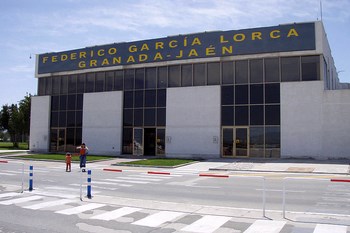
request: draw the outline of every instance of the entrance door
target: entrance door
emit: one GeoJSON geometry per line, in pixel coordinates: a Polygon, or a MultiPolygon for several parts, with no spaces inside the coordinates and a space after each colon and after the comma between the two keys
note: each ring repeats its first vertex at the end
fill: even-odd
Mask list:
{"type": "Polygon", "coordinates": [[[50,134],[50,151],[53,152],[65,152],[66,150],[66,128],[54,128],[56,129],[51,129],[50,134]]]}
{"type": "Polygon", "coordinates": [[[141,128],[134,128],[133,141],[133,155],[139,155],[137,156],[143,155],[143,129],[141,128]]]}
{"type": "Polygon", "coordinates": [[[156,155],[156,128],[144,128],[144,155],[156,155]]]}
{"type": "Polygon", "coordinates": [[[249,140],[248,127],[236,127],[234,128],[223,128],[222,135],[222,156],[225,157],[248,157],[249,155],[249,140]]]}

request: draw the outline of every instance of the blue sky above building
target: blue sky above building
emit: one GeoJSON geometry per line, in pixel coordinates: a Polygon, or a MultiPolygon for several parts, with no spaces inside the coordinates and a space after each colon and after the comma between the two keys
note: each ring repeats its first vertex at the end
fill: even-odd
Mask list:
{"type": "Polygon", "coordinates": [[[1,82],[0,105],[16,103],[28,93],[35,95],[37,91],[37,81],[34,77],[35,69],[35,54],[70,50],[98,45],[151,39],[175,35],[218,30],[235,30],[278,25],[287,23],[316,21],[321,19],[321,15],[341,82],[350,82],[350,59],[348,59],[349,49],[348,43],[350,35],[350,0],[322,0],[322,4],[317,0],[293,0],[289,1],[277,0],[252,0],[248,1],[242,0],[180,0],[176,1],[160,0],[138,0],[124,1],[90,0],[86,1],[80,0],[35,0],[31,1],[21,0],[4,0],[0,9],[0,17],[1,21],[0,30],[0,78],[1,82]]]}

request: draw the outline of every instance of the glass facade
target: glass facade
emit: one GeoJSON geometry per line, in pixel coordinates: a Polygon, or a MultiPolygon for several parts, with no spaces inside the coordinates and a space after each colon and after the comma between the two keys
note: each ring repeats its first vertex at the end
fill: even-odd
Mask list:
{"type": "Polygon", "coordinates": [[[161,155],[165,153],[166,103],[166,93],[168,88],[195,86],[221,85],[221,123],[222,129],[221,142],[221,156],[243,156],[267,158],[280,156],[280,82],[320,80],[320,56],[297,56],[293,57],[280,57],[257,59],[186,64],[119,70],[38,78],[38,95],[51,95],[51,142],[50,151],[69,151],[82,142],[83,93],[114,91],[123,91],[124,96],[123,109],[123,138],[122,153],[129,154],[141,151],[139,147],[135,150],[135,133],[143,136],[142,147],[142,152],[146,154],[157,154],[161,155]]]}

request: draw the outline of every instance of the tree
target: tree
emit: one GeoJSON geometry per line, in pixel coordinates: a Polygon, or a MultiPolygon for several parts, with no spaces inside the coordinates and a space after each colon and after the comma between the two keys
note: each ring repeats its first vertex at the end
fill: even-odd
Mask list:
{"type": "Polygon", "coordinates": [[[0,130],[6,130],[9,134],[14,147],[18,149],[18,141],[25,141],[25,137],[26,139],[29,134],[30,126],[30,113],[31,99],[31,95],[26,95],[24,99],[19,102],[19,105],[15,104],[10,105],[3,105],[0,114],[0,130]]]}

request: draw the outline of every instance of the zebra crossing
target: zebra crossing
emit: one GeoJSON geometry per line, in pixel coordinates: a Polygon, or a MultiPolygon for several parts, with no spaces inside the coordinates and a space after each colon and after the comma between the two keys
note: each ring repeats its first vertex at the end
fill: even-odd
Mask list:
{"type": "Polygon", "coordinates": [[[109,221],[117,221],[122,218],[132,216],[132,221],[124,224],[130,224],[134,226],[163,229],[172,229],[177,232],[210,233],[228,232],[253,233],[331,233],[348,233],[348,227],[339,225],[314,224],[310,227],[301,229],[290,225],[287,221],[267,220],[252,220],[247,224],[238,223],[236,218],[228,216],[223,216],[200,214],[176,211],[152,210],[140,208],[123,206],[111,206],[107,204],[88,202],[81,202],[76,198],[60,198],[53,195],[50,196],[40,195],[44,193],[27,194],[29,193],[21,194],[13,192],[0,193],[0,209],[2,205],[15,205],[21,208],[33,210],[49,210],[64,216],[77,215],[88,212],[87,219],[100,220],[102,224],[109,221]]]}

